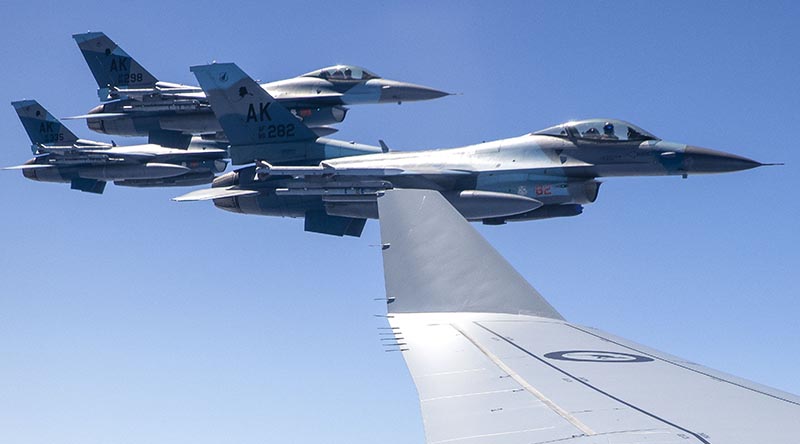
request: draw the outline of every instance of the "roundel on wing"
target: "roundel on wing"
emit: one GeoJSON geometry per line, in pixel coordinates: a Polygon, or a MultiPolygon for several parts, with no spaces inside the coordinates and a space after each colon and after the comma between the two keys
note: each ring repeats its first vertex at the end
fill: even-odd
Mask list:
{"type": "Polygon", "coordinates": [[[628,353],[591,350],[571,350],[552,352],[543,355],[547,358],[557,360],[579,362],[595,362],[618,363],[637,363],[654,361],[654,359],[646,356],[628,353]]]}

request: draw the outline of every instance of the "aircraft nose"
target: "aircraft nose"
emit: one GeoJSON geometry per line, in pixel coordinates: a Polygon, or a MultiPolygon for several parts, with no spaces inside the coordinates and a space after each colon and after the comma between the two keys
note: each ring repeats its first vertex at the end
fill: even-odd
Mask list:
{"type": "Polygon", "coordinates": [[[738,171],[750,169],[764,165],[763,164],[748,158],[720,151],[694,146],[687,146],[684,152],[684,167],[687,172],[692,173],[718,173],[738,171]]]}
{"type": "Polygon", "coordinates": [[[451,94],[446,92],[423,86],[404,82],[386,82],[381,88],[381,102],[395,102],[418,101],[436,99],[451,94]]]}

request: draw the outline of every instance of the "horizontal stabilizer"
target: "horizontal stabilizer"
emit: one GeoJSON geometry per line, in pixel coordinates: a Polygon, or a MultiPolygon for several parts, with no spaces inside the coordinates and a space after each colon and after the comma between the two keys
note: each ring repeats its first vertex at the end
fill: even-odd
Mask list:
{"type": "Polygon", "coordinates": [[[203,201],[229,197],[255,195],[259,195],[259,192],[254,190],[246,190],[233,187],[221,187],[217,188],[213,188],[198,190],[171,199],[176,202],[193,201],[203,201]]]}
{"type": "Polygon", "coordinates": [[[366,223],[366,219],[337,216],[328,215],[325,211],[308,211],[305,216],[305,231],[338,236],[345,236],[360,237],[366,223]]]}
{"type": "Polygon", "coordinates": [[[71,189],[96,194],[102,194],[104,191],[106,185],[106,181],[93,179],[81,178],[76,178],[71,180],[71,189]]]}
{"type": "Polygon", "coordinates": [[[192,134],[185,134],[181,131],[159,130],[151,130],[148,135],[148,143],[159,145],[165,147],[187,150],[192,140],[192,134]]]}

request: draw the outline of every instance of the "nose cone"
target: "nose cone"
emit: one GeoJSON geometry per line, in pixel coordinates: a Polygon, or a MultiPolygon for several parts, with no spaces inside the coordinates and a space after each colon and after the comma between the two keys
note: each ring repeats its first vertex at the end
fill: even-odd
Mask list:
{"type": "Polygon", "coordinates": [[[763,164],[748,158],[724,152],[693,146],[687,146],[684,152],[684,168],[686,172],[698,174],[709,173],[718,173],[738,171],[750,169],[764,165],[763,164]]]}
{"type": "Polygon", "coordinates": [[[398,102],[419,101],[436,99],[451,94],[446,92],[423,86],[410,83],[400,82],[387,80],[383,80],[381,87],[381,91],[380,102],[398,102]]]}

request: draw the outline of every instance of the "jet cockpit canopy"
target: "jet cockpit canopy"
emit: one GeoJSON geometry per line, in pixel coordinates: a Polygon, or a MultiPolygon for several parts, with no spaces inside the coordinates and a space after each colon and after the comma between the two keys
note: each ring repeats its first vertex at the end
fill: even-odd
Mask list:
{"type": "Polygon", "coordinates": [[[543,135],[600,142],[609,141],[636,141],[659,140],[659,138],[643,129],[627,122],[621,120],[611,119],[589,119],[578,121],[570,121],[532,133],[536,135],[543,135]]]}
{"type": "Polygon", "coordinates": [[[380,77],[364,68],[352,65],[335,65],[310,72],[303,75],[303,77],[315,77],[327,80],[353,80],[358,81],[362,80],[379,79],[380,77]]]}

